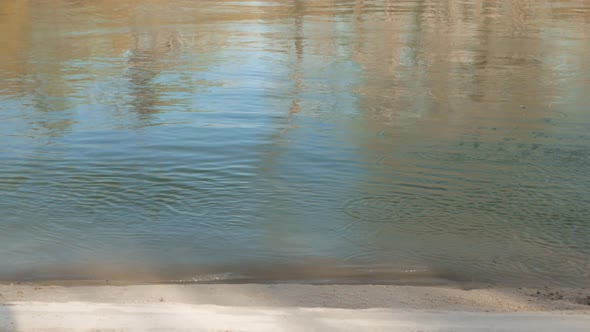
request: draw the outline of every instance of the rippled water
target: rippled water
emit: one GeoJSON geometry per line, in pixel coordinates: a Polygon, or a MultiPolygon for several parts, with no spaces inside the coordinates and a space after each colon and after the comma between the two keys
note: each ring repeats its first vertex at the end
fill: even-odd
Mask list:
{"type": "Polygon", "coordinates": [[[111,279],[175,281],[269,281],[409,283],[480,282],[523,284],[590,285],[590,256],[590,4],[586,0],[540,1],[321,1],[92,1],[0,1],[0,279],[111,279]]]}

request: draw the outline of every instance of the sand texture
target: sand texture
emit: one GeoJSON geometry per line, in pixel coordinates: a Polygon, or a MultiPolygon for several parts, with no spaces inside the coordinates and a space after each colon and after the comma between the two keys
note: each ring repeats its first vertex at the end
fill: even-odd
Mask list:
{"type": "Polygon", "coordinates": [[[162,285],[114,286],[80,286],[0,285],[0,331],[280,331],[524,331],[590,331],[590,289],[479,289],[465,290],[456,288],[364,285],[162,285]]]}

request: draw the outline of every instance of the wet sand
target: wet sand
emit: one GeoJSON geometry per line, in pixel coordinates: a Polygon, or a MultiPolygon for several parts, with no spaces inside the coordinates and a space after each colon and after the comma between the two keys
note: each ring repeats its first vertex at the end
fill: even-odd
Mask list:
{"type": "Polygon", "coordinates": [[[305,285],[287,284],[265,285],[254,284],[234,285],[148,285],[126,286],[53,286],[0,284],[0,331],[64,331],[159,330],[250,331],[357,330],[361,329],[382,330],[472,330],[479,329],[537,331],[564,329],[570,331],[583,330],[590,326],[590,289],[543,288],[539,289],[490,288],[465,290],[461,288],[370,285],[305,285]]]}
{"type": "Polygon", "coordinates": [[[321,307],[351,309],[384,308],[393,308],[427,310],[478,311],[501,312],[565,311],[577,310],[590,311],[590,289],[584,288],[496,288],[464,289],[457,287],[402,286],[386,285],[315,285],[293,284],[222,284],[180,285],[64,286],[29,284],[0,285],[0,303],[21,302],[85,302],[122,304],[179,303],[203,305],[238,306],[295,307],[321,307]]]}

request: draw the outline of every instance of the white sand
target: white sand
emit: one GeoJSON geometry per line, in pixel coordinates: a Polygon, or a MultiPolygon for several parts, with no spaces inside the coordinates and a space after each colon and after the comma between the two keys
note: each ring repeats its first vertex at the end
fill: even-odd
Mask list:
{"type": "Polygon", "coordinates": [[[488,289],[466,290],[436,287],[384,286],[244,285],[169,285],[68,287],[23,285],[0,285],[0,327],[0,331],[270,331],[474,331],[590,331],[589,289],[488,289]]]}
{"type": "Polygon", "coordinates": [[[3,331],[198,331],[408,331],[561,331],[588,331],[590,327],[590,315],[581,315],[547,314],[448,312],[407,311],[388,309],[362,309],[289,308],[230,307],[183,304],[102,304],[82,302],[52,303],[26,302],[0,309],[0,326],[3,331]]]}

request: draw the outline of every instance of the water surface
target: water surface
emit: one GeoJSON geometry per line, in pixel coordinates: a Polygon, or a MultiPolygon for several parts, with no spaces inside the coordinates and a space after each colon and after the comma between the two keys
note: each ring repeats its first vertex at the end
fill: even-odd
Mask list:
{"type": "Polygon", "coordinates": [[[590,5],[586,0],[540,1],[328,1],[59,1],[0,1],[0,280],[117,279],[172,281],[267,281],[413,283],[476,282],[518,285],[529,284],[590,285],[590,73],[590,5]]]}

